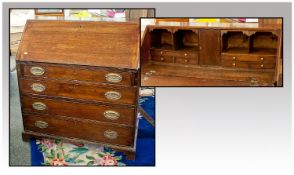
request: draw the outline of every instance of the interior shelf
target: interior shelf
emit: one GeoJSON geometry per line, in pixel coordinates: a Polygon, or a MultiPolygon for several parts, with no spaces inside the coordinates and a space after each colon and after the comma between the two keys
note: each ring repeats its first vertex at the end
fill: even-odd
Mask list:
{"type": "Polygon", "coordinates": [[[256,32],[253,34],[249,36],[245,34],[241,31],[228,31],[228,32],[222,35],[222,53],[246,54],[251,54],[272,55],[276,55],[277,53],[277,45],[278,41],[276,36],[271,32],[256,32]]]}
{"type": "Polygon", "coordinates": [[[198,34],[191,30],[177,30],[174,34],[175,45],[175,49],[178,50],[192,50],[192,51],[197,49],[199,44],[198,34]]]}
{"type": "Polygon", "coordinates": [[[151,48],[157,48],[170,50],[174,49],[174,47],[173,34],[167,30],[165,29],[154,29],[154,30],[150,32],[151,36],[151,48]]]}

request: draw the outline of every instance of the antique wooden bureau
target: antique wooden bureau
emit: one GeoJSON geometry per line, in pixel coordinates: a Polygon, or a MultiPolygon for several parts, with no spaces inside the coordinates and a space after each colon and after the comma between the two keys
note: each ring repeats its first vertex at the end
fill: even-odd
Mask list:
{"type": "Polygon", "coordinates": [[[38,137],[56,138],[76,142],[97,143],[126,153],[128,159],[135,158],[137,123],[138,93],[138,71],[139,65],[138,61],[139,49],[139,28],[138,24],[131,22],[80,21],[60,20],[29,20],[26,24],[17,56],[17,69],[24,128],[23,138],[38,137]]]}
{"type": "Polygon", "coordinates": [[[162,22],[157,24],[147,26],[142,36],[141,45],[141,85],[144,86],[282,86],[282,29],[281,25],[261,25],[257,23],[202,23],[168,22],[162,22]]]}

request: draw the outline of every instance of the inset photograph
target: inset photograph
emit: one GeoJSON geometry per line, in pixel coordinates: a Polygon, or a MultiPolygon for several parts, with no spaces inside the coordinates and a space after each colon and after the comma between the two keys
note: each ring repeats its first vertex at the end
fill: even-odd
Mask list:
{"type": "Polygon", "coordinates": [[[271,18],[219,18],[141,18],[141,86],[151,86],[155,87],[176,86],[213,87],[283,87],[283,57],[282,43],[283,23],[283,19],[275,17],[271,18]]]}

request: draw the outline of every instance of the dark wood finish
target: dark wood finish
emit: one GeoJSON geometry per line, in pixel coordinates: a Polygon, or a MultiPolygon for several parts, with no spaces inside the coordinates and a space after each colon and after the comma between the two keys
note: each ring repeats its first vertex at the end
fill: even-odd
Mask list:
{"type": "Polygon", "coordinates": [[[219,40],[220,35],[220,31],[216,30],[202,29],[204,30],[200,30],[199,35],[200,48],[199,57],[199,64],[202,65],[219,65],[220,63],[220,38],[219,40]]]}
{"type": "Polygon", "coordinates": [[[240,23],[188,23],[180,22],[170,23],[166,22],[153,25],[148,25],[146,28],[144,38],[142,38],[145,44],[141,46],[142,55],[143,59],[141,73],[141,86],[231,86],[260,86],[281,86],[282,69],[281,64],[281,59],[277,59],[282,55],[281,35],[282,25],[278,24],[240,23]],[[153,43],[163,43],[158,38],[167,38],[167,35],[162,35],[162,31],[169,34],[169,44],[166,43],[157,45],[153,43]]]}
{"type": "Polygon", "coordinates": [[[137,129],[138,95],[139,66],[138,61],[138,23],[128,22],[76,21],[52,20],[29,20],[26,25],[23,36],[17,56],[17,70],[24,126],[23,138],[29,137],[56,138],[78,142],[86,142],[100,144],[115,149],[124,151],[129,158],[135,158],[137,129]]]}

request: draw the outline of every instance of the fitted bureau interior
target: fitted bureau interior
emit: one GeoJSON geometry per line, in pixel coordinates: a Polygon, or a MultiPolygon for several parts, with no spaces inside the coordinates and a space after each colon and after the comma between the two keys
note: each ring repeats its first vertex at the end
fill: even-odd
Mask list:
{"type": "Polygon", "coordinates": [[[214,82],[218,82],[217,86],[221,85],[222,80],[227,87],[230,84],[245,86],[274,86],[276,79],[275,74],[278,60],[281,60],[281,50],[280,28],[275,28],[271,27],[267,28],[252,28],[216,27],[212,28],[205,26],[190,26],[187,22],[182,25],[173,26],[149,25],[145,30],[142,44],[141,53],[142,70],[141,73],[141,85],[145,86],[157,86],[153,83],[159,83],[159,86],[165,86],[164,81],[160,79],[165,76],[166,80],[174,78],[173,82],[180,81],[184,77],[196,83],[189,83],[181,82],[188,86],[196,84],[203,86],[205,83],[209,86],[214,86],[214,82]]]}

